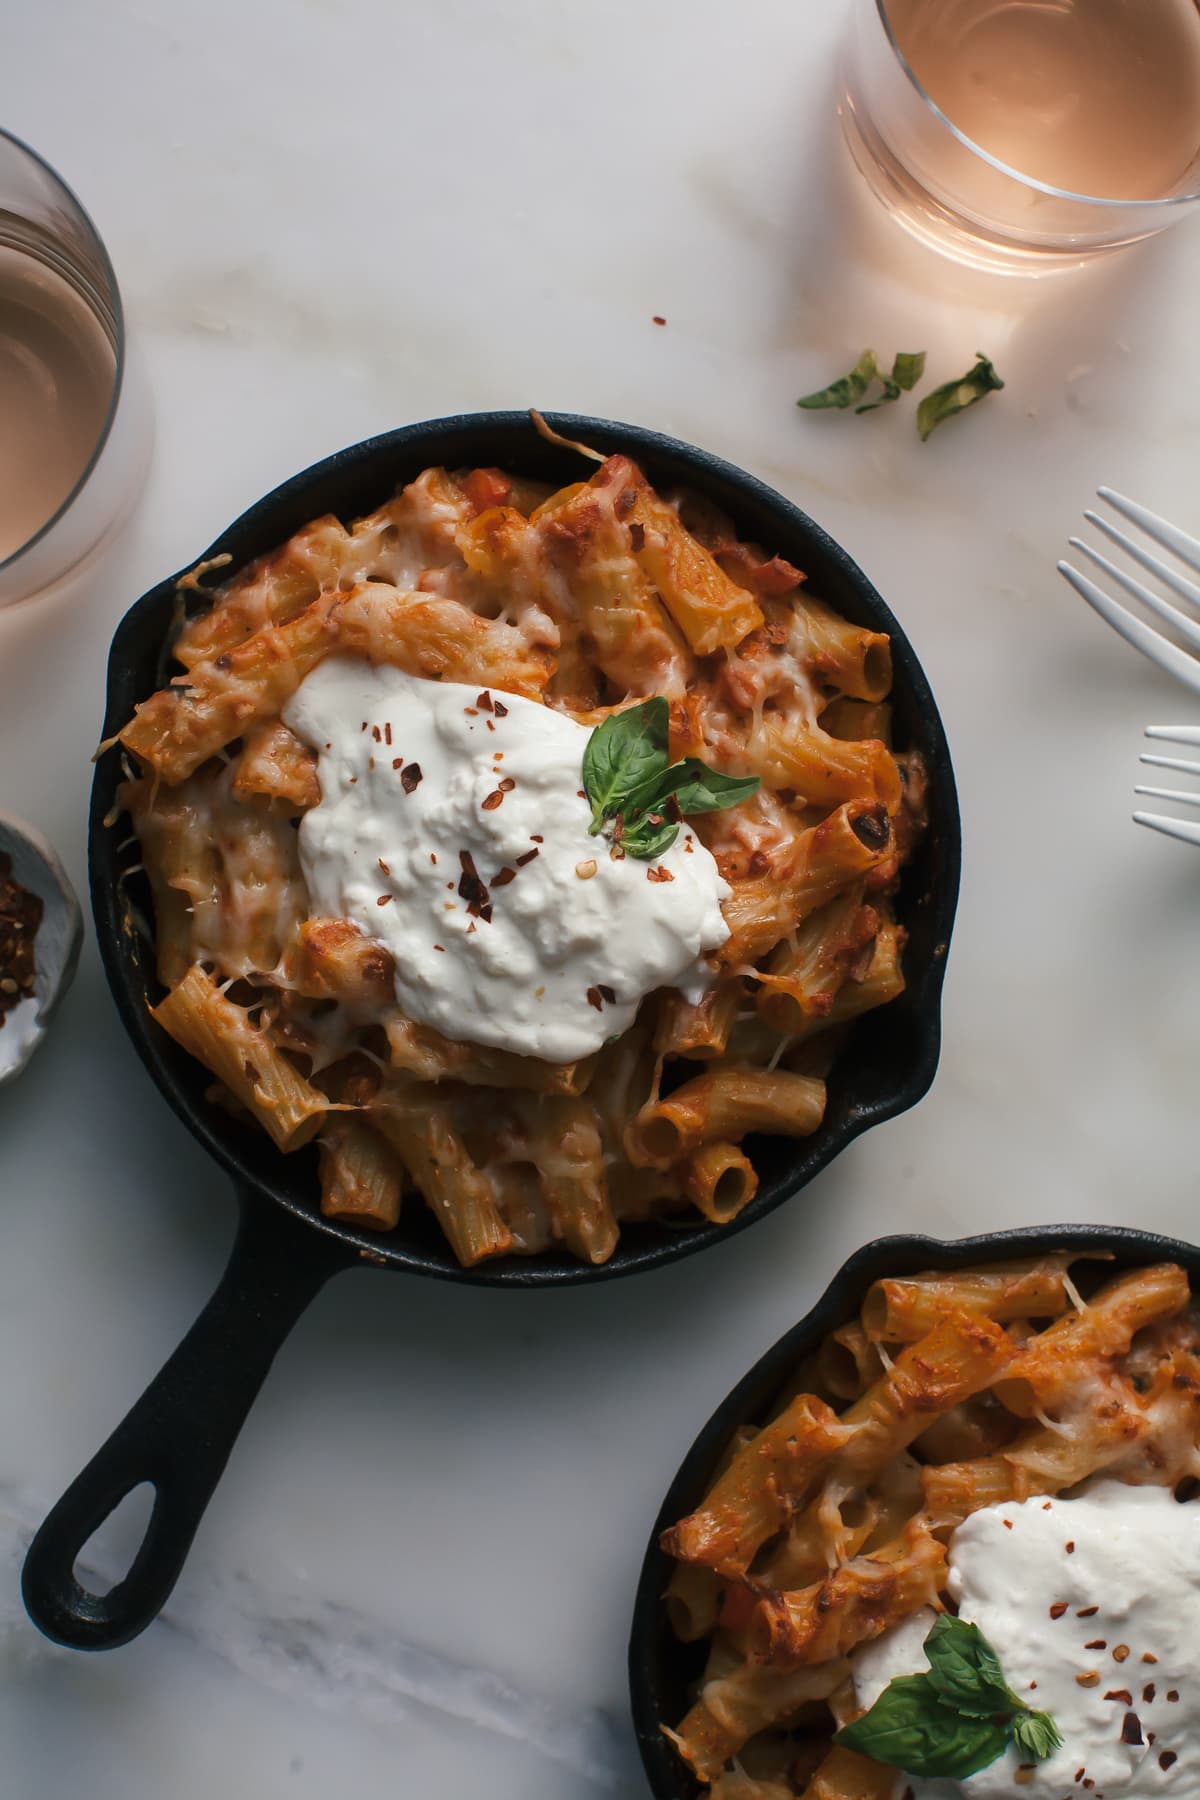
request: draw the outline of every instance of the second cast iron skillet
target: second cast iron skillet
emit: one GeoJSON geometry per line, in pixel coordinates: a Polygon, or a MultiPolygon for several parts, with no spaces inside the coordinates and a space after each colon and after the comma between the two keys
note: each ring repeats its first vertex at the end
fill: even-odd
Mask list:
{"type": "Polygon", "coordinates": [[[679,1643],[670,1628],[663,1597],[675,1563],[658,1544],[662,1532],[699,1506],[730,1440],[740,1426],[766,1423],[793,1388],[796,1371],[829,1332],[853,1318],[874,1281],[932,1270],[952,1270],[1060,1250],[1112,1259],[1101,1267],[1111,1271],[1163,1262],[1179,1263],[1195,1281],[1200,1274],[1200,1247],[1153,1233],[1108,1226],[1062,1225],[1005,1231],[945,1242],[925,1236],[898,1235],[875,1240],[856,1252],[840,1269],[809,1313],[761,1357],[725,1398],[700,1431],[667,1492],[648,1544],[636,1595],[629,1651],[631,1705],[639,1748],[654,1800],[696,1800],[705,1791],[663,1734],[662,1726],[676,1726],[690,1706],[692,1687],[702,1672],[708,1645],[679,1643]]]}
{"type": "MultiPolygon", "coordinates": [[[[895,742],[922,751],[931,775],[931,829],[907,873],[898,911],[910,931],[904,996],[862,1020],[830,1083],[828,1112],[820,1131],[802,1143],[762,1139],[751,1146],[762,1183],[754,1200],[730,1227],[627,1227],[610,1262],[596,1269],[552,1252],[527,1260],[508,1258],[464,1270],[457,1265],[427,1208],[408,1205],[395,1232],[374,1236],[320,1216],[314,1150],[281,1157],[266,1137],[204,1101],[210,1076],[151,1021],[148,1008],[161,996],[152,947],[136,921],[153,913],[136,846],[119,849],[128,832],[106,826],[121,778],[119,755],[110,752],[97,763],[90,822],[91,897],[100,950],[115,1002],[138,1053],[167,1102],[235,1182],[241,1223],[228,1266],[211,1301],[145,1393],[53,1509],[32,1542],[22,1588],[31,1618],[49,1636],[71,1647],[101,1649],[122,1644],[144,1629],[165,1603],[244,1419],[275,1355],[296,1320],[330,1275],[363,1262],[459,1282],[527,1288],[618,1277],[691,1254],[750,1224],[790,1198],[861,1131],[916,1104],[933,1079],[939,1049],[939,997],[958,888],[959,822],[948,749],[932,695],[915,655],[881,598],[849,557],[805,515],[755,479],[711,455],[641,428],[558,414],[551,421],[560,432],[607,452],[626,451],[660,487],[684,485],[717,502],[740,532],[805,569],[814,592],[847,617],[893,638],[895,742]],[[125,1495],[147,1481],[156,1491],[146,1535],[126,1577],[103,1596],[88,1592],[74,1575],[74,1562],[87,1540],[125,1495]]],[[[586,477],[591,468],[574,453],[544,441],[523,412],[467,415],[406,427],[340,452],[282,485],[243,515],[204,555],[228,554],[235,570],[327,511],[347,519],[370,512],[427,466],[493,465],[560,484],[586,477]]],[[[179,597],[172,576],[135,603],[117,630],[110,655],[104,736],[112,735],[172,672],[167,652],[179,597]]]]}

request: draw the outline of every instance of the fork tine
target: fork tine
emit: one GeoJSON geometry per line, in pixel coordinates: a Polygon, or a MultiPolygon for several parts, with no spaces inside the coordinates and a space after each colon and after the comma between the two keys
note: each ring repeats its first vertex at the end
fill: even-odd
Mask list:
{"type": "Polygon", "coordinates": [[[1092,509],[1086,509],[1084,515],[1085,519],[1104,534],[1134,560],[1193,607],[1200,611],[1200,588],[1136,542],[1092,509]]]}
{"type": "MultiPolygon", "coordinates": [[[[1129,594],[1181,635],[1195,649],[1200,649],[1200,625],[1187,617],[1169,602],[1133,578],[1108,558],[1078,537],[1071,537],[1068,541],[1071,546],[1084,554],[1129,594]]],[[[1197,601],[1200,605],[1200,589],[1196,589],[1197,601]]]]}
{"type": "Polygon", "coordinates": [[[1098,496],[1129,520],[1143,529],[1152,539],[1170,550],[1191,568],[1200,570],[1200,542],[1163,518],[1110,488],[1102,486],[1097,491],[1098,496]]]}
{"type": "Polygon", "coordinates": [[[1200,824],[1183,822],[1164,816],[1135,811],[1133,818],[1135,822],[1194,846],[1200,846],[1200,824]]]}
{"type": "Polygon", "coordinates": [[[1144,734],[1147,738],[1178,743],[1187,746],[1200,746],[1200,727],[1180,726],[1152,726],[1145,728],[1144,734]]]}
{"type": "Polygon", "coordinates": [[[1175,790],[1154,786],[1135,785],[1134,794],[1194,806],[1200,806],[1200,793],[1181,790],[1175,790]]]}
{"type": "Polygon", "coordinates": [[[1187,652],[1168,642],[1155,630],[1136,617],[1068,563],[1060,561],[1056,567],[1068,582],[1118,634],[1158,666],[1181,681],[1195,693],[1200,694],[1200,666],[1187,652]]]}
{"type": "Polygon", "coordinates": [[[1138,760],[1145,765],[1191,775],[1200,776],[1200,763],[1184,759],[1160,756],[1142,753],[1138,760]]]}

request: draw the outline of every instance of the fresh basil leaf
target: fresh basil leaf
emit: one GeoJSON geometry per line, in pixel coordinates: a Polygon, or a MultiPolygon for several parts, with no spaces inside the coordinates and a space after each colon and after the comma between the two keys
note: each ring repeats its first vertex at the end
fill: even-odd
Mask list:
{"type": "Polygon", "coordinates": [[[1049,1757],[1062,1746],[1062,1736],[1052,1716],[1045,1712],[1025,1710],[1017,1714],[1011,1721],[1012,1737],[1018,1749],[1035,1760],[1042,1760],[1049,1757]]]}
{"type": "Polygon", "coordinates": [[[666,698],[659,695],[609,717],[592,732],[585,747],[582,768],[583,787],[592,807],[592,833],[599,831],[604,821],[621,811],[630,790],[662,775],[669,763],[669,707],[666,698]]]}
{"type": "Polygon", "coordinates": [[[916,1776],[963,1780],[996,1760],[1008,1746],[1007,1724],[961,1714],[941,1697],[927,1674],[894,1678],[868,1712],[835,1734],[835,1742],[916,1776]]]}
{"type": "Polygon", "coordinates": [[[866,348],[850,372],[824,388],[800,398],[795,404],[802,409],[813,410],[833,408],[846,409],[862,398],[873,381],[881,376],[875,351],[866,348]]]}
{"type": "Polygon", "coordinates": [[[917,427],[921,440],[926,441],[936,427],[1004,386],[990,360],[977,351],[977,361],[964,377],[946,383],[926,395],[918,404],[917,427]]]}
{"type": "Polygon", "coordinates": [[[622,834],[620,845],[626,854],[639,859],[652,860],[663,856],[674,842],[680,828],[676,821],[664,820],[657,824],[652,821],[661,816],[657,814],[646,814],[630,829],[622,834]]]}
{"type": "Polygon", "coordinates": [[[728,809],[752,797],[761,785],[760,777],[731,777],[711,768],[699,759],[690,756],[668,770],[668,777],[672,782],[671,792],[681,813],[685,815],[728,809]]]}
{"type": "Polygon", "coordinates": [[[1024,1709],[1024,1702],[1007,1686],[998,1657],[978,1625],[944,1612],[937,1619],[924,1641],[924,1649],[930,1665],[930,1679],[941,1696],[961,1712],[985,1717],[1024,1709]]]}
{"type": "Polygon", "coordinates": [[[760,777],[729,777],[711,768],[699,758],[688,757],[671,766],[659,777],[651,779],[630,792],[622,809],[628,819],[635,813],[660,810],[672,796],[682,815],[726,809],[751,797],[761,785],[760,777]]]}

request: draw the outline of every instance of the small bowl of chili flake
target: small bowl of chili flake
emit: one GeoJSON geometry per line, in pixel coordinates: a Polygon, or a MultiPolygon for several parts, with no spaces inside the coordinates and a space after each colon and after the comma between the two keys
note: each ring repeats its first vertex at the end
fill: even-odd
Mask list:
{"type": "Polygon", "coordinates": [[[82,919],[79,904],[67,874],[52,847],[32,827],[10,815],[0,814],[0,1085],[20,1074],[42,1040],[54,1010],[73,979],[82,940],[82,919]]]}

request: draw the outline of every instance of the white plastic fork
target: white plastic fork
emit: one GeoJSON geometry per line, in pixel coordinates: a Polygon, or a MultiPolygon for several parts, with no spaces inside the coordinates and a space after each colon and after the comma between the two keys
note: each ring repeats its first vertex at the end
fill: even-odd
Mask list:
{"type": "MultiPolygon", "coordinates": [[[[1121,637],[1200,696],[1200,624],[1078,536],[1068,542],[1150,613],[1172,629],[1190,649],[1183,649],[1070,564],[1061,560],[1056,567],[1066,580],[1121,637]]],[[[1143,506],[1107,487],[1098,488],[1097,497],[1192,569],[1200,572],[1200,541],[1143,506]]],[[[1098,513],[1089,509],[1083,514],[1087,521],[1200,615],[1200,587],[1098,513]]],[[[1138,810],[1133,815],[1135,822],[1200,848],[1200,824],[1138,810]]],[[[1200,728],[1150,726],[1146,737],[1200,748],[1200,728]]],[[[1134,790],[1137,795],[1200,807],[1200,793],[1139,784],[1134,790]]],[[[1139,761],[1150,766],[1200,777],[1200,762],[1143,753],[1139,761]]]]}

